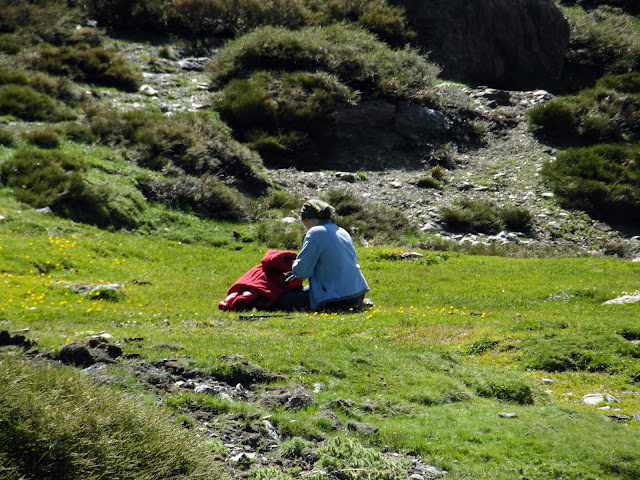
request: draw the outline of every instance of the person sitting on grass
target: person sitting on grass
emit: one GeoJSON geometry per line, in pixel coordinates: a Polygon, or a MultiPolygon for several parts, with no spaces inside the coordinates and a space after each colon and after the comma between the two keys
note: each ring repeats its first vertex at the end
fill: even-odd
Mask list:
{"type": "Polygon", "coordinates": [[[274,309],[287,310],[314,310],[344,311],[361,309],[369,288],[357,261],[357,255],[351,237],[347,231],[331,222],[335,209],[327,203],[316,199],[311,199],[302,206],[300,217],[307,231],[302,248],[294,262],[290,273],[286,275],[287,280],[308,279],[310,284],[303,291],[284,293],[274,304],[274,309]]]}

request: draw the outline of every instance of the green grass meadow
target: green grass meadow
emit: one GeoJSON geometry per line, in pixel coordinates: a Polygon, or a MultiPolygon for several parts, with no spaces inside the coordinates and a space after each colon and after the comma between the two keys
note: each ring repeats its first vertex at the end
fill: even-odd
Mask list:
{"type": "Polygon", "coordinates": [[[194,221],[217,242],[187,243],[156,235],[110,232],[40,214],[25,208],[0,191],[0,315],[0,328],[12,331],[30,329],[26,335],[42,350],[56,350],[73,340],[81,340],[99,332],[109,332],[118,342],[128,338],[143,338],[140,342],[122,343],[126,353],[137,353],[150,360],[188,357],[204,370],[224,369],[224,356],[237,355],[252,363],[284,374],[294,383],[325,386],[316,396],[318,405],[292,412],[250,406],[274,417],[281,433],[290,436],[336,435],[315,415],[325,406],[349,399],[351,407],[333,409],[343,421],[367,422],[378,427],[378,434],[357,434],[364,445],[422,456],[423,461],[447,470],[449,479],[561,478],[566,479],[634,479],[640,477],[640,422],[615,423],[606,414],[633,415],[640,411],[640,346],[632,341],[640,338],[640,304],[602,305],[603,301],[640,289],[640,263],[610,258],[557,258],[519,259],[424,251],[422,260],[397,260],[400,248],[358,246],[359,259],[376,306],[366,312],[339,314],[303,313],[249,320],[216,308],[228,288],[241,274],[258,263],[266,248],[257,242],[235,241],[231,224],[194,221]],[[620,402],[597,406],[583,405],[582,395],[606,391],[620,402]],[[90,294],[75,293],[72,286],[121,283],[125,288],[116,294],[103,287],[90,294]],[[184,348],[177,353],[153,346],[173,344],[184,348]],[[500,413],[516,413],[516,418],[502,418],[500,413]]]}

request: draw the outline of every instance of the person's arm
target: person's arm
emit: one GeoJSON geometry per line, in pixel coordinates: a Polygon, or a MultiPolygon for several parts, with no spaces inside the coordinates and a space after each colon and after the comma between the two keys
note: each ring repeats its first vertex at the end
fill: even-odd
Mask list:
{"type": "Polygon", "coordinates": [[[310,231],[306,236],[301,250],[293,264],[292,271],[296,277],[302,279],[311,277],[314,273],[317,262],[322,251],[320,244],[310,231]]]}

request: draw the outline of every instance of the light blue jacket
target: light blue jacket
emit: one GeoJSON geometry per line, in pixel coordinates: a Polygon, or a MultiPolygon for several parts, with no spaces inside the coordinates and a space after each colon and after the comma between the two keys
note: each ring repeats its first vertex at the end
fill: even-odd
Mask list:
{"type": "Polygon", "coordinates": [[[351,299],[368,292],[369,288],[357,262],[357,256],[350,236],[347,231],[337,226],[330,221],[326,221],[311,228],[306,234],[302,248],[293,264],[292,271],[297,278],[308,278],[310,287],[310,306],[313,311],[329,302],[351,299]]]}

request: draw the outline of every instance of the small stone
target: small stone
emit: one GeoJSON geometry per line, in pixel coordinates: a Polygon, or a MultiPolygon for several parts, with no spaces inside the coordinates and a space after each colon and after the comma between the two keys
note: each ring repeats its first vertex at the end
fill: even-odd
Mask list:
{"type": "Polygon", "coordinates": [[[393,181],[388,184],[392,187],[397,189],[402,187],[402,183],[398,181],[393,181]]]}
{"type": "Polygon", "coordinates": [[[640,302],[640,294],[636,295],[626,295],[609,300],[604,302],[602,305],[621,304],[628,304],[640,302]]]}
{"type": "Polygon", "coordinates": [[[502,418],[517,418],[517,414],[512,412],[503,412],[498,414],[502,418]]]}
{"type": "Polygon", "coordinates": [[[541,379],[541,382],[545,385],[549,385],[554,383],[554,380],[545,377],[541,379]]]}

